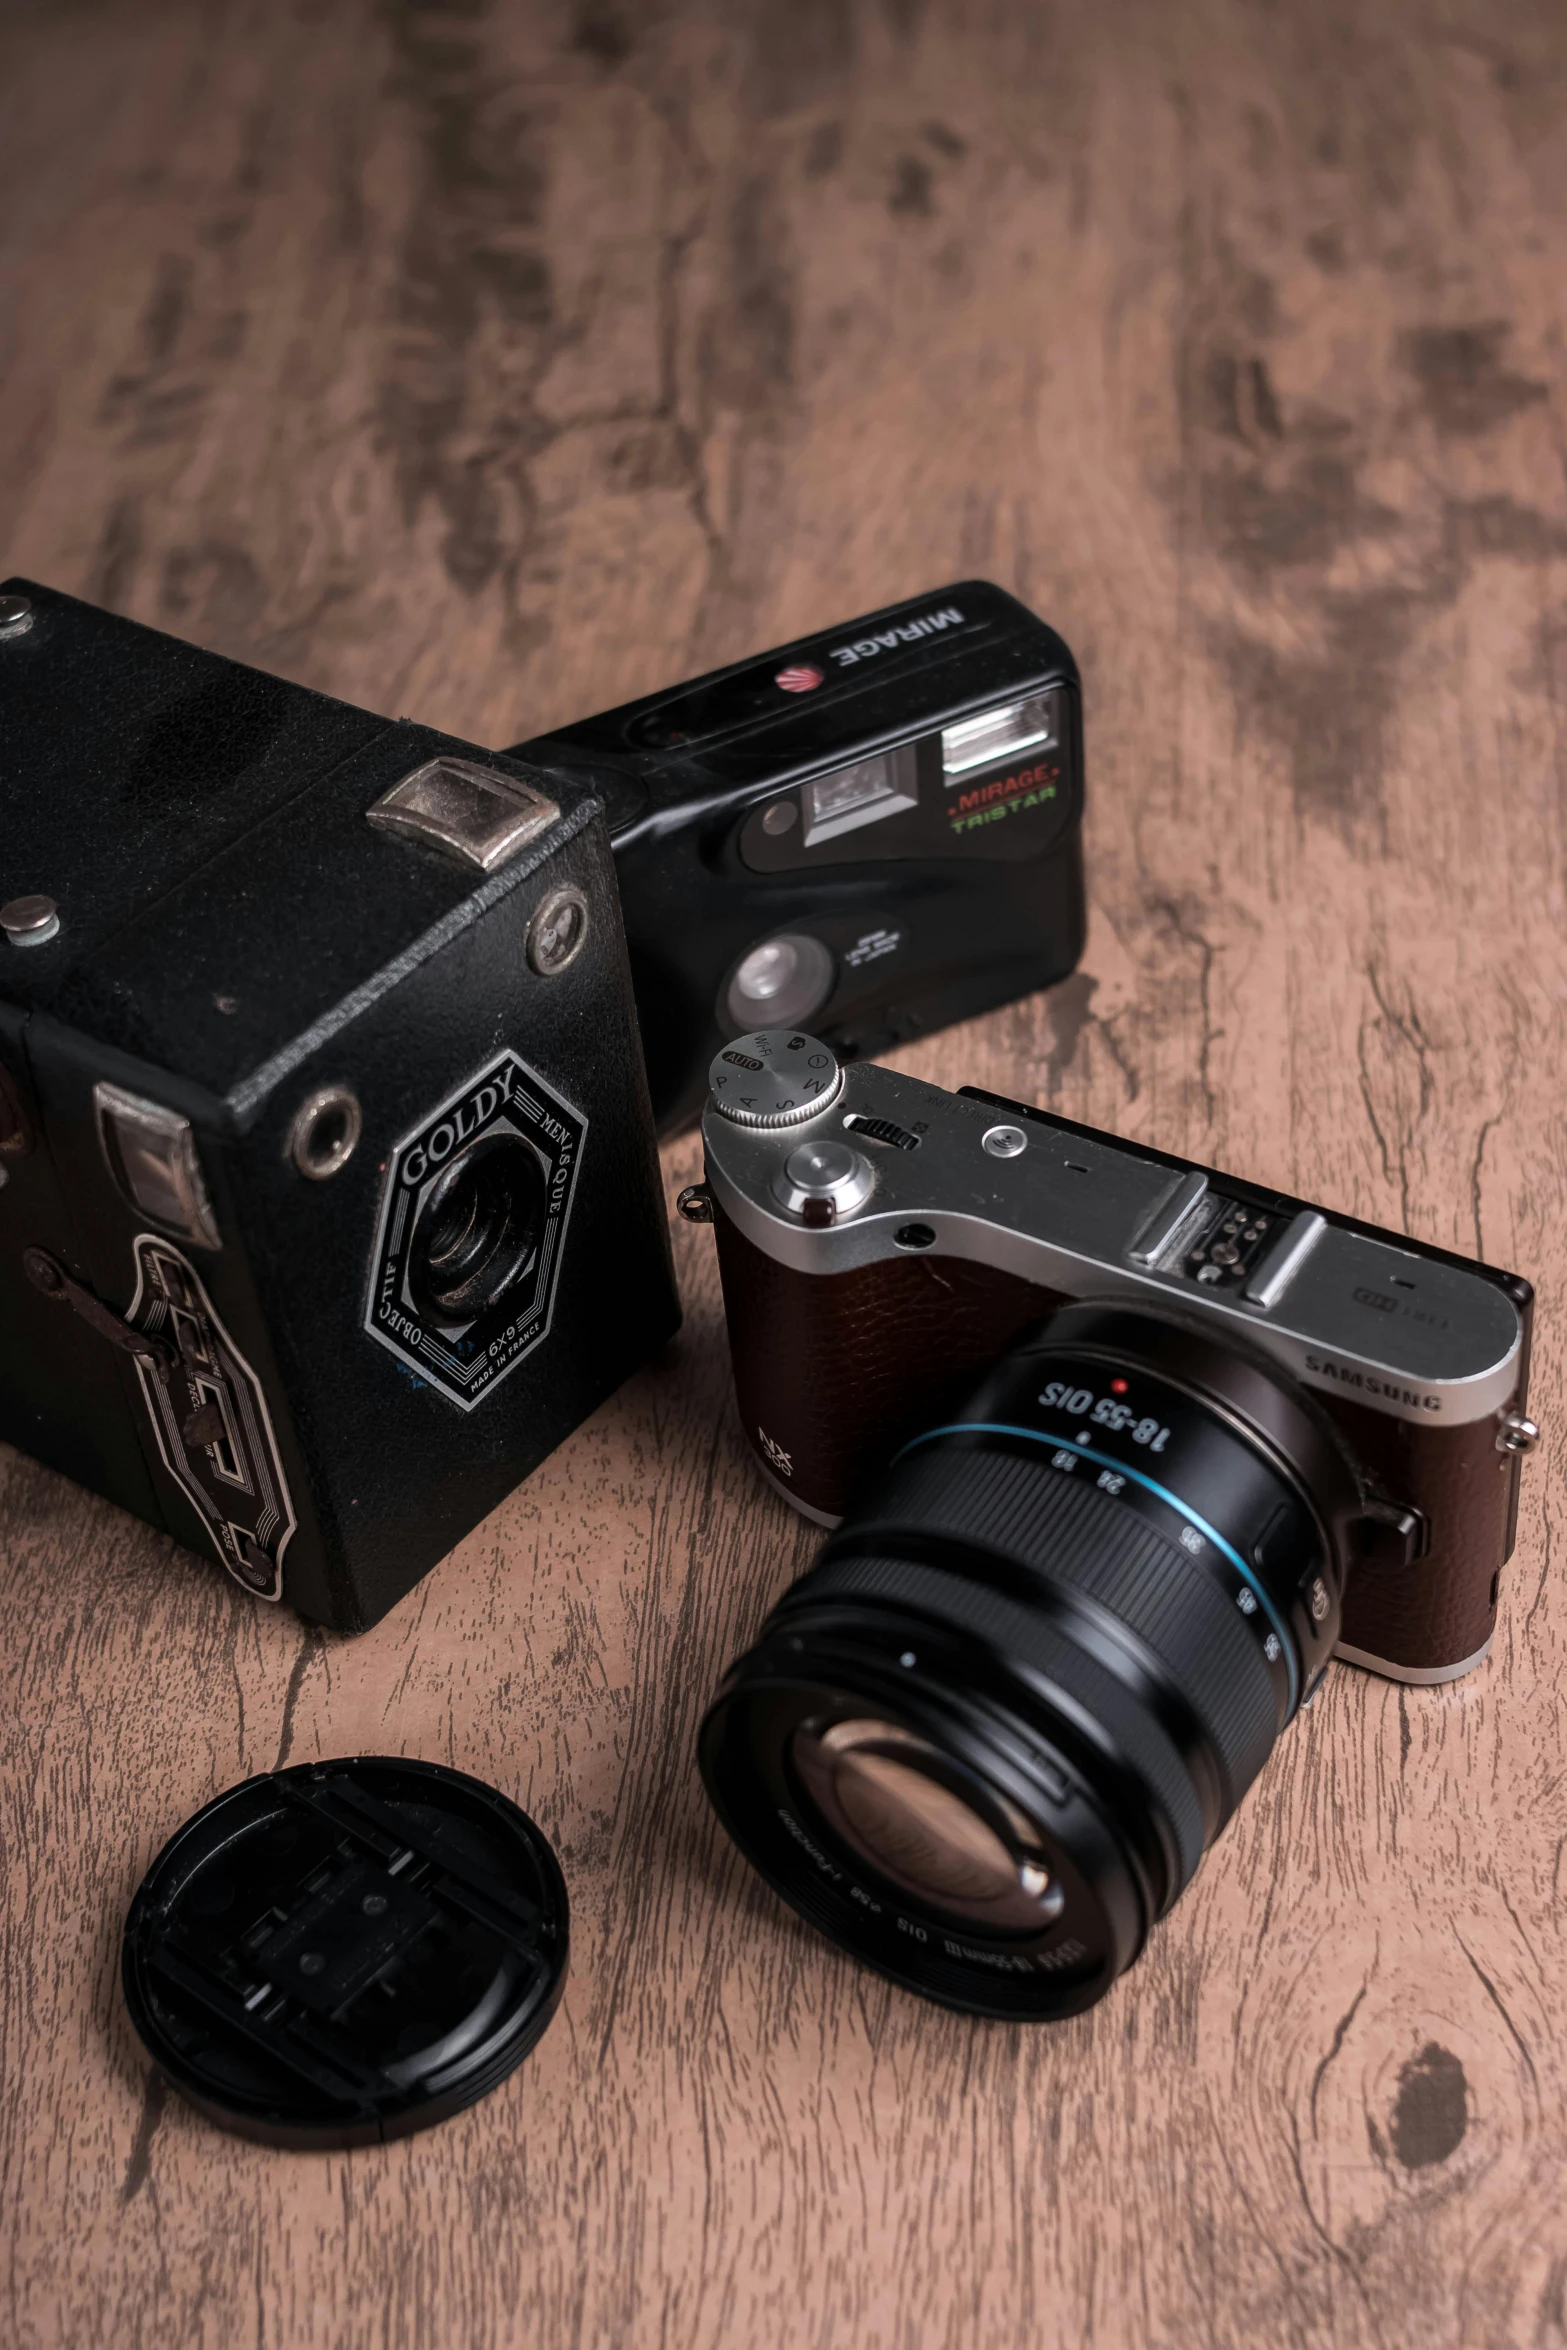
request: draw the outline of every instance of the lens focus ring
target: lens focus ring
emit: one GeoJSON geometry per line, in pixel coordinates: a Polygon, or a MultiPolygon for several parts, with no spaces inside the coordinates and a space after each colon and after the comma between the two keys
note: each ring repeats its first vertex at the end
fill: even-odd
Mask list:
{"type": "Polygon", "coordinates": [[[972,1578],[898,1560],[859,1555],[829,1560],[806,1576],[788,1597],[787,1609],[842,1599],[873,1599],[968,1634],[1043,1674],[1082,1708],[1145,1781],[1170,1822],[1179,1856],[1178,1889],[1190,1881],[1204,1850],[1204,1826],[1200,1806],[1176,1748],[1139,1700],[1075,1642],[1056,1632],[1040,1614],[972,1578]]]}
{"type": "Polygon", "coordinates": [[[1152,1651],[1198,1716],[1221,1770],[1226,1817],[1264,1764],[1278,1730],[1275,1692],[1254,1633],[1206,1571],[1182,1548],[1099,1487],[1076,1483],[1039,1461],[993,1450],[963,1454],[916,1451],[899,1462],[878,1490],[872,1519],[855,1525],[855,1545],[880,1546],[892,1526],[979,1545],[1091,1600],[1152,1651]]]}

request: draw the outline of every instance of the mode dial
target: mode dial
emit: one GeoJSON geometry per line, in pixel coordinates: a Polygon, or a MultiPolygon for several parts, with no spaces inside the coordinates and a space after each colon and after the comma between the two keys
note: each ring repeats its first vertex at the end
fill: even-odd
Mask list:
{"type": "Polygon", "coordinates": [[[785,1128],[815,1116],[835,1100],[843,1087],[843,1072],[834,1054],[817,1039],[797,1031],[780,1029],[748,1033],[723,1048],[711,1064],[709,1079],[714,1107],[736,1125],[766,1129],[785,1128]]]}

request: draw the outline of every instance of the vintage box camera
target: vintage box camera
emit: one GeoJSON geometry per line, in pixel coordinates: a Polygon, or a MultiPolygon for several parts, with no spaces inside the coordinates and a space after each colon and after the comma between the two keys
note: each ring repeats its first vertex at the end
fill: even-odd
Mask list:
{"type": "Polygon", "coordinates": [[[684,1213],[715,1221],[741,1416],[765,1476],[800,1509],[837,1529],[724,1680],[702,1729],[701,1768],[719,1813],[749,1858],[806,1918],[898,1982],[969,2012],[1029,2019],[1071,2014],[1103,1996],[1183,1889],[1334,1654],[1408,1683],[1453,1680],[1486,1656],[1516,1517],[1519,1462],[1539,1434],[1525,1412],[1532,1291],[1524,1280],[977,1090],[951,1094],[876,1067],[847,1070],[809,1034],[779,1029],[740,1038],[714,1060],[704,1182],[681,1197],[684,1213]]]}
{"type": "Polygon", "coordinates": [[[1081,718],[1078,670],[1063,640],[998,587],[972,580],[934,591],[519,746],[507,755],[539,768],[587,774],[607,803],[656,1122],[665,1131],[698,1115],[716,1046],[760,1023],[810,1026],[843,1061],[873,1054],[1058,981],[1076,965],[1084,933],[1081,718]]]}
{"type": "Polygon", "coordinates": [[[27,582],[0,590],[0,1313],[0,1435],[215,1559],[244,1589],[344,1632],[370,1625],[671,1333],[679,1318],[607,830],[592,792],[561,776],[545,790],[505,758],[282,682],[27,582]]]}

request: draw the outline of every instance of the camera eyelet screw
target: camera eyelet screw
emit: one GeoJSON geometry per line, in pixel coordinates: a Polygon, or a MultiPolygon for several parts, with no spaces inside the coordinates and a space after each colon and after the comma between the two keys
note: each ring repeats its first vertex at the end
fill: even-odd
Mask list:
{"type": "Polygon", "coordinates": [[[289,1130],[287,1154],[298,1171],[311,1181],[323,1181],[337,1174],[350,1160],[362,1134],[363,1118],[360,1103],[351,1090],[341,1085],[323,1088],[310,1095],[296,1113],[289,1130]]]}
{"type": "Polygon", "coordinates": [[[35,610],[29,597],[13,593],[0,595],[0,642],[13,640],[28,634],[35,625],[35,610]]]}
{"type": "Polygon", "coordinates": [[[710,1193],[704,1184],[694,1184],[683,1188],[676,1199],[676,1210],[683,1220],[698,1225],[711,1224],[714,1220],[714,1204],[710,1193]]]}
{"type": "Polygon", "coordinates": [[[58,935],[61,925],[56,901],[46,895],[30,894],[12,899],[0,906],[0,928],[14,947],[30,947],[42,945],[58,935]]]}
{"type": "Polygon", "coordinates": [[[1539,1424],[1527,1415],[1517,1411],[1509,1411],[1501,1416],[1496,1442],[1498,1451],[1508,1456],[1520,1456],[1533,1451],[1539,1443],[1541,1435],[1539,1424]]]}
{"type": "Polygon", "coordinates": [[[583,891],[566,885],[549,892],[535,910],[528,927],[525,950],[529,967],[539,976],[550,979],[561,974],[576,960],[587,940],[590,926],[590,907],[583,891]]]}

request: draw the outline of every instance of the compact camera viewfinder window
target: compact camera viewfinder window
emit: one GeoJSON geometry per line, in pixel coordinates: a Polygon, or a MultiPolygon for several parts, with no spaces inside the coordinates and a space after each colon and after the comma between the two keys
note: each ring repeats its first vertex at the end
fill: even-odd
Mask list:
{"type": "Polygon", "coordinates": [[[806,825],[804,844],[807,848],[918,805],[917,783],[911,746],[903,746],[894,751],[874,754],[804,785],[802,799],[806,825]]]}
{"type": "Polygon", "coordinates": [[[1060,740],[1059,695],[1051,690],[941,730],[943,773],[952,776],[1007,759],[1029,748],[1058,746],[1060,740]]]}

